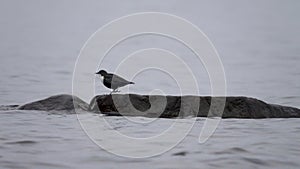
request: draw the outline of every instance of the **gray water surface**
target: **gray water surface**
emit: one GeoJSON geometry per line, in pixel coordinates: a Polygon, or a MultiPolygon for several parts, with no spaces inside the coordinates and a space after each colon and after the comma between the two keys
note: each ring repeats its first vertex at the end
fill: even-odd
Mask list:
{"type": "MultiPolygon", "coordinates": [[[[121,1],[79,1],[63,0],[44,1],[32,0],[20,1],[0,0],[0,59],[0,105],[21,104],[60,93],[72,93],[72,78],[75,62],[80,50],[88,38],[99,28],[112,20],[131,13],[151,11],[169,13],[185,18],[200,28],[210,39],[218,51],[225,70],[228,95],[239,95],[255,97],[271,103],[300,107],[300,55],[300,1],[292,0],[283,1],[279,0],[261,0],[191,1],[121,1]]],[[[252,120],[230,119],[222,120],[214,135],[204,144],[198,144],[198,138],[205,119],[198,118],[193,128],[184,141],[171,150],[159,156],[142,159],[131,159],[115,156],[100,148],[91,141],[80,127],[76,115],[53,115],[44,111],[0,111],[0,168],[8,169],[25,168],[121,168],[277,168],[299,168],[300,144],[299,119],[272,119],[252,120]]],[[[144,36],[128,40],[116,47],[99,67],[112,71],[122,59],[135,50],[152,47],[167,49],[178,55],[192,68],[198,83],[201,95],[210,95],[211,90],[208,76],[201,62],[194,60],[193,54],[177,42],[166,38],[154,36],[144,36]]],[[[178,89],[171,78],[160,72],[149,71],[141,74],[135,78],[136,85],[130,89],[133,93],[148,94],[154,89],[159,88],[167,94],[178,94],[178,89]]],[[[141,128],[146,136],[155,135],[162,127],[170,124],[173,119],[160,119],[153,122],[156,126],[152,128],[142,127],[129,123],[120,117],[99,117],[114,121],[119,121],[117,129],[134,136],[141,136],[141,128]]],[[[95,94],[109,93],[97,78],[95,94]]],[[[93,71],[86,75],[94,78],[93,71]]]]}
{"type": "MultiPolygon", "coordinates": [[[[222,120],[218,128],[212,137],[206,142],[202,144],[197,143],[200,131],[205,119],[198,118],[192,130],[183,141],[171,150],[161,155],[149,158],[136,159],[121,157],[115,155],[107,152],[96,145],[88,138],[81,128],[75,115],[49,115],[44,112],[20,111],[13,112],[1,112],[0,125],[1,123],[0,140],[0,164],[1,168],[57,168],[65,169],[70,168],[118,168],[120,165],[123,168],[214,168],[299,168],[300,164],[298,158],[300,154],[300,149],[299,144],[300,138],[299,134],[300,130],[298,119],[268,119],[256,120],[230,119],[222,120]]],[[[139,129],[137,126],[131,123],[126,123],[122,117],[104,117],[108,120],[119,121],[118,130],[125,132],[129,135],[136,135],[141,129],[144,136],[155,134],[163,126],[169,125],[172,119],[160,119],[155,122],[157,127],[139,129]]],[[[116,145],[115,149],[124,147],[116,145]]]]}

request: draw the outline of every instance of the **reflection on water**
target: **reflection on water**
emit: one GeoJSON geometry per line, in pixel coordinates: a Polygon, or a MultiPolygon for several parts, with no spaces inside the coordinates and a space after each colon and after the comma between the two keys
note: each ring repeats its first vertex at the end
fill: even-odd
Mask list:
{"type": "MultiPolygon", "coordinates": [[[[184,167],[193,168],[270,168],[296,168],[300,166],[298,158],[300,154],[299,142],[300,138],[299,133],[300,131],[298,119],[269,119],[255,120],[227,119],[223,120],[214,134],[205,144],[199,144],[197,140],[202,126],[205,121],[203,118],[198,118],[192,130],[181,143],[171,150],[159,156],[145,159],[131,159],[116,156],[107,152],[96,145],[88,138],[81,128],[77,120],[76,115],[49,115],[44,112],[25,111],[17,112],[2,112],[0,120],[1,127],[0,136],[0,168],[34,168],[38,167],[45,168],[99,168],[99,166],[106,168],[114,168],[116,163],[121,163],[123,168],[180,168],[184,167]],[[281,158],[284,154],[285,158],[281,158]]],[[[169,119],[159,119],[154,122],[155,126],[142,128],[133,123],[127,123],[123,117],[105,117],[109,121],[114,121],[120,123],[118,130],[132,136],[137,135],[142,135],[146,137],[150,137],[161,132],[161,126],[168,126],[175,120],[169,119]]],[[[137,117],[141,120],[148,120],[147,118],[137,117]]],[[[114,146],[117,150],[118,145],[114,146]]]]}

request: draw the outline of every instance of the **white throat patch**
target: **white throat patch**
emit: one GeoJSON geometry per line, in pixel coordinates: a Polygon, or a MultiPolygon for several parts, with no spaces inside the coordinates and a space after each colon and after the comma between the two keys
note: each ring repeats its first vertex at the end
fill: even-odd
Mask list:
{"type": "Polygon", "coordinates": [[[100,74],[100,76],[102,83],[104,80],[104,76],[101,76],[100,74]]]}

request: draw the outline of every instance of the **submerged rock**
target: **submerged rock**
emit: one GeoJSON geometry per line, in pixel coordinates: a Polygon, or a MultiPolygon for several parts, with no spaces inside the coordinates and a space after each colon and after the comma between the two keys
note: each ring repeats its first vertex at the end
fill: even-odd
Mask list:
{"type": "MultiPolygon", "coordinates": [[[[113,95],[100,95],[93,98],[90,104],[89,110],[95,112],[102,113],[107,115],[118,116],[122,115],[125,116],[134,116],[157,117],[169,118],[190,116],[207,117],[211,104],[212,97],[206,96],[207,97],[195,96],[160,96],[156,95],[152,96],[147,95],[125,94],[117,94],[113,95]]],[[[224,99],[226,100],[223,112],[213,112],[208,116],[213,117],[220,117],[221,113],[223,118],[300,118],[300,109],[290,107],[271,104],[266,103],[257,99],[245,97],[214,97],[214,99],[224,99]]]]}
{"type": "Polygon", "coordinates": [[[24,110],[32,110],[51,111],[63,111],[61,110],[67,111],[73,113],[75,113],[74,109],[83,110],[88,110],[89,105],[79,98],[75,96],[64,94],[60,94],[62,95],[57,95],[41,100],[33,102],[21,106],[17,109],[24,110]]]}

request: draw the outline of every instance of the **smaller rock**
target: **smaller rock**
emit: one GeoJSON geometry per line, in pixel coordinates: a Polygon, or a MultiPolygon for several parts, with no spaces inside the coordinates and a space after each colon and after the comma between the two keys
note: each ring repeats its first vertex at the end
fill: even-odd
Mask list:
{"type": "Polygon", "coordinates": [[[59,94],[61,95],[57,95],[49,97],[45,99],[33,102],[23,105],[18,108],[20,110],[32,110],[51,111],[67,111],[70,113],[76,113],[75,110],[83,110],[87,111],[89,106],[89,105],[79,98],[78,97],[66,94],[59,94]]]}

